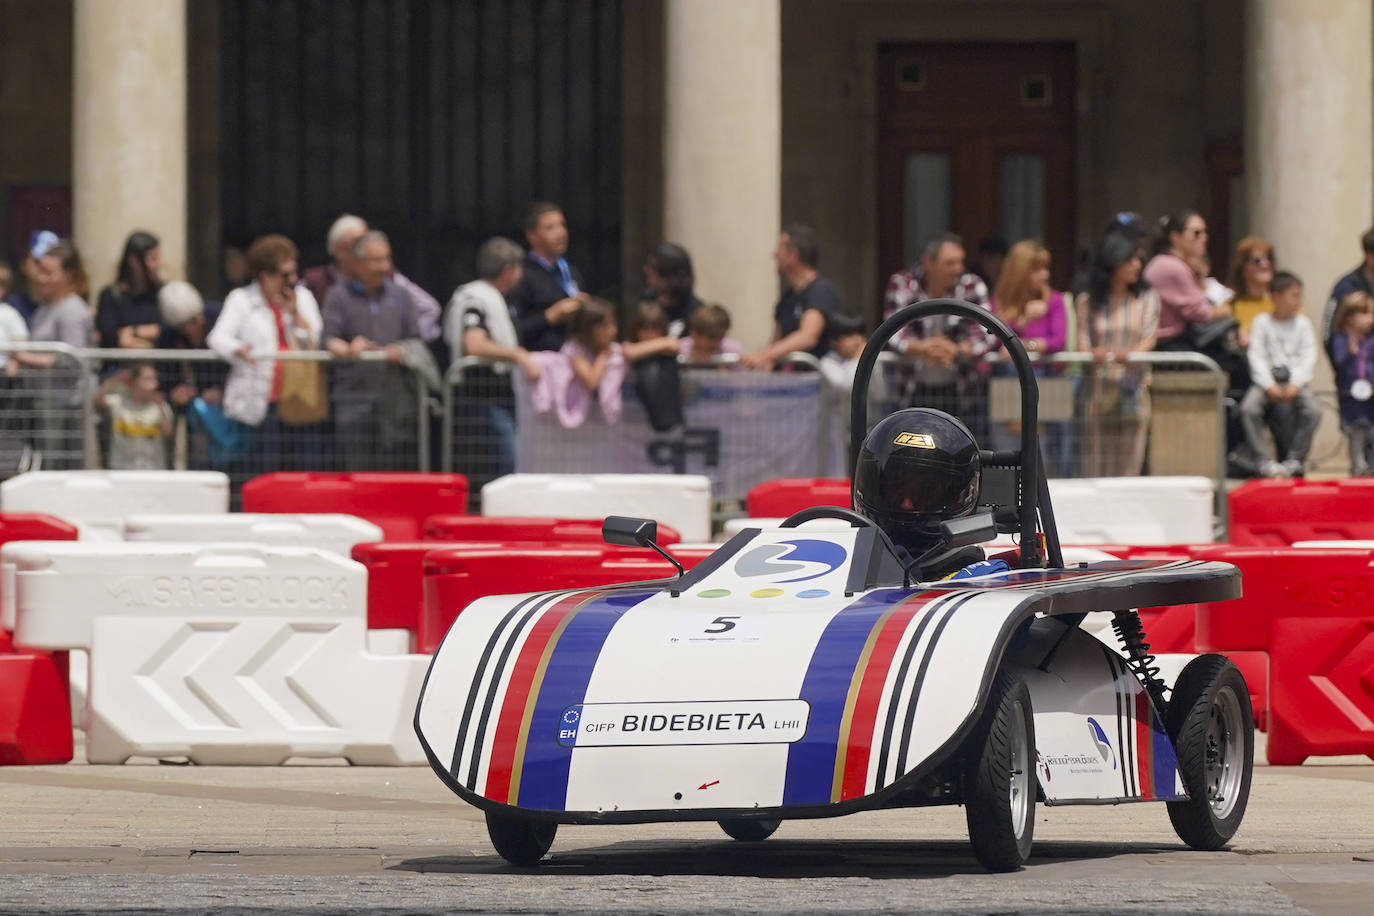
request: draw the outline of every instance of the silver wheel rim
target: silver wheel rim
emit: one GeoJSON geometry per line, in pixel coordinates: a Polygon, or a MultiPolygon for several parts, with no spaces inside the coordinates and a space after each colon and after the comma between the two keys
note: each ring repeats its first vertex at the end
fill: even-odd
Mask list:
{"type": "Polygon", "coordinates": [[[1029,754],[1026,712],[1020,701],[1013,704],[1012,719],[1011,770],[1009,784],[1009,806],[1014,834],[1019,839],[1025,835],[1029,818],[1031,802],[1029,754]]]}
{"type": "Polygon", "coordinates": [[[1224,687],[1219,690],[1210,707],[1204,739],[1204,783],[1208,802],[1214,816],[1219,819],[1225,819],[1232,813],[1238,800],[1244,771],[1245,739],[1242,728],[1241,705],[1232,687],[1224,687]]]}

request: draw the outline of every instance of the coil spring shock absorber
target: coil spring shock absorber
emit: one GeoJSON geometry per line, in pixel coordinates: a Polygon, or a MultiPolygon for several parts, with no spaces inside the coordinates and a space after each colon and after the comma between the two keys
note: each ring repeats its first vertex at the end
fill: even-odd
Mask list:
{"type": "Polygon", "coordinates": [[[1137,675],[1162,715],[1166,705],[1165,694],[1168,686],[1158,677],[1160,669],[1154,665],[1156,658],[1150,651],[1151,646],[1145,638],[1144,627],[1136,610],[1114,612],[1112,628],[1121,641],[1126,651],[1128,667],[1137,675]]]}

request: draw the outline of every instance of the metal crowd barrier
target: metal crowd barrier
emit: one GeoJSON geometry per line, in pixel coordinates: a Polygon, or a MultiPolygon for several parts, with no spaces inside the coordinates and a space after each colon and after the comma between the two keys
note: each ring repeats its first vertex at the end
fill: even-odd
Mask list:
{"type": "MultiPolygon", "coordinates": [[[[521,370],[470,357],[457,360],[448,373],[444,393],[441,469],[466,474],[475,493],[484,482],[510,472],[633,472],[703,473],[711,479],[716,500],[741,500],[754,485],[781,476],[819,476],[831,472],[830,442],[842,440],[845,406],[830,401],[832,390],[820,370],[820,362],[807,354],[791,354],[774,373],[742,370],[733,354],[702,363],[679,360],[677,382],[680,389],[681,421],[670,426],[663,416],[652,418],[635,392],[634,366],[627,374],[620,417],[609,423],[595,401],[582,422],[566,426],[555,409],[535,410],[536,392],[521,370]]],[[[641,377],[639,383],[660,390],[673,382],[641,377]]]]}
{"type": "Polygon", "coordinates": [[[164,394],[178,381],[200,382],[198,396],[184,403],[171,402],[176,429],[167,442],[167,468],[226,470],[235,486],[257,474],[280,470],[431,470],[432,425],[439,397],[424,374],[404,363],[392,364],[379,352],[366,352],[356,360],[339,360],[325,350],[254,353],[254,359],[323,364],[328,412],[319,422],[297,425],[267,421],[255,427],[227,419],[222,412],[222,390],[206,382],[205,366],[220,366],[219,385],[227,372],[227,362],[210,350],[181,350],[76,348],[62,343],[9,344],[9,351],[56,355],[53,369],[21,368],[0,391],[0,477],[38,468],[97,468],[109,466],[110,423],[94,402],[103,378],[120,367],[151,362],[158,370],[164,394]],[[354,385],[340,385],[341,373],[355,373],[354,385]]]}
{"type": "MultiPolygon", "coordinates": [[[[255,428],[223,423],[213,404],[175,405],[177,429],[168,467],[226,470],[235,482],[272,470],[441,470],[466,473],[476,493],[484,481],[514,470],[579,472],[642,471],[704,473],[711,477],[718,500],[741,499],[754,484],[783,476],[845,476],[849,376],[837,364],[794,353],[776,373],[742,370],[734,357],[679,365],[682,424],[656,430],[628,377],[620,421],[608,424],[594,406],[584,424],[566,429],[553,413],[536,412],[524,374],[478,358],[460,358],[446,373],[436,393],[420,372],[385,362],[381,353],[369,353],[347,366],[323,350],[257,354],[257,358],[324,363],[330,374],[330,415],[316,425],[255,428]],[[388,409],[366,411],[336,385],[339,370],[378,373],[376,386],[365,381],[356,386],[365,400],[390,380],[388,409]],[[395,391],[412,392],[398,402],[395,391]]],[[[1226,466],[1226,374],[1213,360],[1196,353],[1136,353],[1123,363],[1094,364],[1092,354],[1069,352],[1041,360],[1041,436],[1051,477],[1202,475],[1215,481],[1219,516],[1223,516],[1226,466]]],[[[57,343],[10,344],[9,351],[52,354],[53,366],[7,372],[0,388],[0,477],[35,468],[103,467],[107,463],[109,431],[93,401],[101,375],[120,363],[151,362],[159,366],[165,382],[225,362],[210,351],[80,349],[57,343]]],[[[916,403],[959,415],[988,448],[1015,442],[1018,407],[1016,382],[992,362],[958,372],[943,372],[894,354],[885,354],[869,395],[871,418],[916,403]]]]}
{"type": "MultiPolygon", "coordinates": [[[[1204,354],[1188,352],[1132,352],[1125,361],[1096,362],[1090,352],[1063,352],[1037,359],[1040,393],[1040,437],[1048,476],[1059,477],[1208,476],[1214,483],[1216,519],[1224,525],[1227,457],[1228,376],[1220,366],[1204,354]]],[[[869,398],[889,410],[902,406],[926,406],[943,410],[962,419],[983,446],[1001,450],[1019,446],[1019,385],[1006,363],[995,358],[947,369],[884,353],[869,398]]],[[[870,417],[886,415],[870,409],[870,417]]]]}

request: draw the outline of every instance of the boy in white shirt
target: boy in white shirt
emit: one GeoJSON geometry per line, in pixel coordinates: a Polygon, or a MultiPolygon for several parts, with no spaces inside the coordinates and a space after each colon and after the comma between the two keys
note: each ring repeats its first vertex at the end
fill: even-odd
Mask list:
{"type": "Polygon", "coordinates": [[[1267,460],[1262,464],[1263,474],[1272,477],[1301,477],[1320,417],[1320,408],[1311,390],[1317,355],[1315,336],[1310,320],[1302,313],[1303,286],[1300,279],[1289,271],[1278,271],[1270,282],[1270,297],[1274,304],[1273,313],[1258,315],[1252,325],[1248,359],[1252,383],[1240,405],[1242,423],[1248,444],[1258,457],[1268,453],[1264,432],[1267,419],[1279,450],[1281,461],[1267,460]]]}

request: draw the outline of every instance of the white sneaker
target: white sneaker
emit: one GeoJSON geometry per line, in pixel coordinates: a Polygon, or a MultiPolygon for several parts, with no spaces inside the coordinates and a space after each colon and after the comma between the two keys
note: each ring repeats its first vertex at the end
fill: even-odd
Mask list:
{"type": "Polygon", "coordinates": [[[1289,477],[1290,473],[1284,464],[1270,460],[1263,463],[1261,470],[1263,475],[1266,477],[1277,479],[1285,479],[1289,477]]]}
{"type": "Polygon", "coordinates": [[[1296,459],[1288,459],[1283,462],[1282,466],[1286,472],[1285,476],[1292,477],[1301,477],[1303,474],[1303,466],[1302,462],[1296,459]]]}

